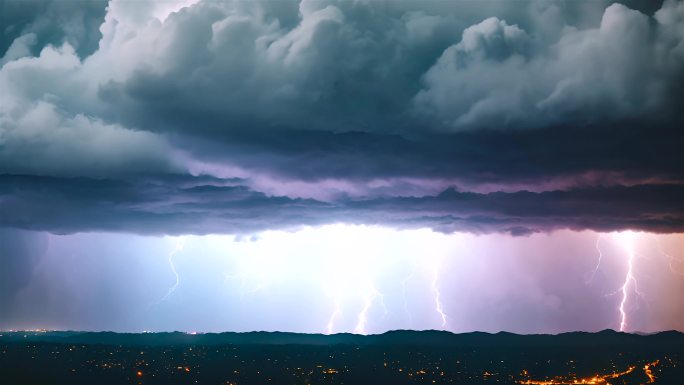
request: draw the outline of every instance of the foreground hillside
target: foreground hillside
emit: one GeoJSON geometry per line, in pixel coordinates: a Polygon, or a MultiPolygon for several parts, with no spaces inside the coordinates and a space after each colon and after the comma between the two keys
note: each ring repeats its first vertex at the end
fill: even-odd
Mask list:
{"type": "Polygon", "coordinates": [[[684,334],[675,332],[641,335],[605,331],[597,333],[569,333],[558,335],[529,335],[473,333],[461,334],[433,331],[393,331],[381,335],[363,336],[347,334],[321,335],[258,332],[209,334],[161,333],[128,334],[63,332],[0,332],[0,371],[7,384],[186,384],[416,384],[423,383],[494,384],[563,384],[584,383],[607,384],[677,384],[684,375],[684,334]]]}

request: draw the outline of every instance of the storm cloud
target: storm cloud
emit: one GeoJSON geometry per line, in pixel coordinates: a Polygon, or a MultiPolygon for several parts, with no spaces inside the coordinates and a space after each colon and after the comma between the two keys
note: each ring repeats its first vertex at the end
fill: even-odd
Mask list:
{"type": "Polygon", "coordinates": [[[683,231],[684,136],[681,110],[684,61],[684,4],[675,1],[587,2],[476,2],[186,1],[135,3],[114,0],[105,3],[3,1],[3,41],[0,51],[0,226],[64,233],[101,230],[156,234],[238,233],[339,222],[378,224],[399,227],[429,227],[440,231],[505,232],[521,234],[565,228],[604,231],[630,228],[658,232],[683,231]]]}
{"type": "Polygon", "coordinates": [[[382,225],[399,228],[430,228],[445,232],[463,231],[476,233],[505,232],[515,235],[566,228],[577,230],[588,229],[605,232],[627,228],[652,232],[680,232],[684,230],[684,185],[673,184],[577,188],[563,191],[472,193],[448,189],[435,196],[401,197],[347,198],[329,201],[266,195],[240,184],[238,180],[207,179],[203,181],[185,177],[141,178],[134,180],[105,180],[25,176],[3,176],[0,180],[0,206],[4,214],[0,220],[0,226],[59,233],[90,231],[113,231],[146,234],[204,234],[215,233],[248,234],[271,229],[291,229],[337,222],[382,225]]]}

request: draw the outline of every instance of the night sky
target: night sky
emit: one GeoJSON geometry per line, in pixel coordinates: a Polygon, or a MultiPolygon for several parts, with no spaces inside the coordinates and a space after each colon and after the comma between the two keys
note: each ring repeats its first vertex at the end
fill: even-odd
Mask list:
{"type": "Polygon", "coordinates": [[[0,329],[241,331],[274,330],[314,333],[379,333],[394,329],[544,333],[609,329],[648,332],[684,328],[684,2],[676,1],[261,1],[183,0],[136,2],[128,0],[48,1],[0,0],[0,329]]]}

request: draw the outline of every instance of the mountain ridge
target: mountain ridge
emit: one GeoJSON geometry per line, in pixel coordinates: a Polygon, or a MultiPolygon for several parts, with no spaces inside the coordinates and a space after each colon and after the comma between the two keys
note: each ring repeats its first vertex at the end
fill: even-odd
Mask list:
{"type": "Polygon", "coordinates": [[[555,334],[519,334],[508,332],[488,333],[484,332],[453,333],[448,331],[432,330],[392,330],[379,334],[363,335],[348,333],[326,334],[265,331],[205,333],[164,332],[122,333],[107,331],[96,332],[88,331],[22,331],[0,332],[0,342],[22,342],[80,344],[93,344],[139,346],[212,345],[354,345],[362,346],[385,345],[446,346],[481,346],[485,347],[508,346],[580,346],[585,345],[590,346],[598,342],[611,345],[629,345],[647,340],[655,346],[669,346],[673,344],[684,344],[684,333],[672,330],[647,334],[641,333],[627,333],[607,329],[597,332],[586,332],[580,331],[555,334]]]}

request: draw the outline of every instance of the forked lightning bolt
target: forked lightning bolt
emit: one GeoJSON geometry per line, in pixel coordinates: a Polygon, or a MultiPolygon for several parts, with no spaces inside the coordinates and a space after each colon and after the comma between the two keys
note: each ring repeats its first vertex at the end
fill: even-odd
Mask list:
{"type": "MultiPolygon", "coordinates": [[[[629,303],[633,301],[632,297],[633,295],[645,301],[645,297],[643,293],[639,291],[635,270],[635,259],[638,254],[635,245],[637,234],[631,231],[626,231],[613,234],[613,240],[621,246],[626,255],[626,271],[620,287],[610,295],[620,294],[620,302],[618,307],[619,321],[619,330],[624,332],[630,328],[629,321],[629,313],[628,311],[629,303]]],[[[603,255],[600,248],[600,242],[603,235],[599,235],[596,244],[596,248],[599,254],[599,259],[591,277],[593,278],[600,266],[603,255]]],[[[664,252],[658,242],[658,247],[661,253],[670,259],[670,263],[672,256],[664,252]]],[[[676,273],[672,268],[671,263],[670,266],[671,270],[676,273]]]]}
{"type": "MultiPolygon", "coordinates": [[[[353,332],[359,334],[366,334],[367,332],[368,314],[376,302],[379,302],[384,311],[384,315],[387,315],[388,311],[384,301],[384,296],[370,281],[357,289],[358,296],[362,299],[362,306],[357,315],[356,322],[353,332]]],[[[336,294],[334,297],[334,309],[329,318],[326,328],[326,333],[331,334],[335,332],[334,326],[336,319],[342,315],[342,311],[341,298],[344,293],[344,289],[338,287],[336,290],[336,294]]]]}
{"type": "Polygon", "coordinates": [[[622,297],[619,308],[620,318],[620,331],[626,331],[628,325],[627,320],[627,313],[625,308],[628,301],[630,286],[633,286],[635,292],[636,290],[636,280],[633,273],[635,252],[634,247],[634,234],[630,231],[619,234],[618,236],[627,254],[627,271],[621,289],[622,297]]]}

